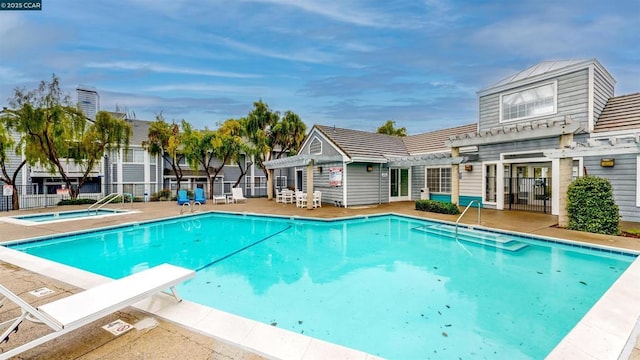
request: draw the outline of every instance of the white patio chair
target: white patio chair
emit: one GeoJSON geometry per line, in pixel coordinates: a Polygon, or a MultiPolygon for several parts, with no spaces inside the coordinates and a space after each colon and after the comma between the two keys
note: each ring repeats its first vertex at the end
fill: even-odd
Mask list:
{"type": "Polygon", "coordinates": [[[322,205],[321,198],[321,191],[314,191],[313,194],[313,202],[312,204],[314,208],[323,206],[322,205]]]}

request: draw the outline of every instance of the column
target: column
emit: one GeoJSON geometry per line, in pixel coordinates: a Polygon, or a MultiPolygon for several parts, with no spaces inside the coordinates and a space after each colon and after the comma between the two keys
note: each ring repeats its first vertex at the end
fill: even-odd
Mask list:
{"type": "MultiPolygon", "coordinates": [[[[451,164],[451,203],[459,205],[459,181],[460,177],[459,170],[460,164],[451,164]]],[[[452,158],[459,157],[459,147],[451,147],[451,154],[452,158]]]]}
{"type": "Polygon", "coordinates": [[[314,192],[313,173],[314,162],[312,159],[309,164],[307,166],[307,209],[313,209],[313,190],[314,192]]]}
{"type": "MultiPolygon", "coordinates": [[[[559,171],[558,175],[559,181],[559,186],[557,195],[559,200],[558,219],[558,225],[561,227],[567,227],[569,221],[567,209],[567,195],[568,187],[572,180],[573,164],[573,158],[571,157],[559,159],[559,171]]],[[[564,134],[560,136],[560,149],[567,147],[573,140],[573,134],[564,134]]]]}

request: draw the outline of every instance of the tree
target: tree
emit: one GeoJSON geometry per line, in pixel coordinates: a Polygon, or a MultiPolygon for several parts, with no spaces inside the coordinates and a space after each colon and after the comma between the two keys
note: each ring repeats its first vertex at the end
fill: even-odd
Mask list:
{"type": "Polygon", "coordinates": [[[8,102],[12,109],[7,110],[7,125],[22,135],[18,145],[24,152],[28,164],[44,166],[52,175],[59,174],[68,189],[72,199],[76,199],[82,186],[89,178],[92,170],[102,158],[106,150],[119,149],[123,144],[126,148],[132,133],[131,127],[122,119],[115,119],[106,112],[98,112],[95,123],[86,118],[78,107],[71,104],[69,96],[63,93],[57,77],[53,74],[51,82],[42,81],[36,89],[28,91],[16,87],[13,98],[8,102]],[[73,162],[81,171],[80,177],[71,177],[66,169],[69,162],[73,162]],[[72,179],[77,179],[77,187],[72,184],[72,179]]]}
{"type": "Polygon", "coordinates": [[[290,111],[286,112],[284,118],[280,119],[279,113],[271,110],[268,105],[260,101],[254,103],[254,108],[248,115],[245,120],[246,130],[246,134],[248,138],[254,146],[254,158],[258,167],[268,176],[268,172],[264,164],[265,161],[279,158],[283,155],[292,152],[296,152],[302,143],[306,132],[306,126],[301,120],[299,116],[290,111]],[[278,153],[274,156],[274,151],[278,153]]]}
{"type": "Polygon", "coordinates": [[[183,175],[182,168],[178,165],[185,158],[184,154],[179,152],[182,146],[182,134],[179,126],[175,122],[168,124],[164,119],[162,114],[158,114],[155,121],[150,124],[148,135],[148,140],[143,141],[142,145],[151,155],[160,156],[170,165],[173,170],[176,177],[177,187],[178,191],[181,187],[181,182],[183,175]]]}
{"type": "Polygon", "coordinates": [[[182,152],[192,170],[197,171],[201,169],[205,172],[207,179],[207,185],[211,199],[214,192],[213,185],[213,181],[222,168],[214,169],[213,175],[211,164],[214,158],[212,155],[214,150],[214,142],[215,132],[207,129],[203,130],[193,130],[191,124],[182,119],[182,131],[183,129],[182,140],[183,145],[182,152]]]}
{"type": "Polygon", "coordinates": [[[376,132],[380,134],[393,135],[391,136],[406,137],[407,135],[406,128],[404,127],[399,128],[395,129],[395,121],[391,120],[388,120],[385,124],[378,128],[376,132]]]}
{"type": "Polygon", "coordinates": [[[12,206],[13,210],[19,210],[19,200],[17,188],[15,187],[16,183],[16,179],[20,171],[26,163],[26,159],[21,160],[9,175],[9,168],[12,165],[9,163],[10,153],[11,152],[20,157],[22,153],[19,146],[17,146],[3,117],[0,117],[0,164],[1,172],[0,181],[3,181],[4,183],[13,187],[12,200],[12,206]]]}

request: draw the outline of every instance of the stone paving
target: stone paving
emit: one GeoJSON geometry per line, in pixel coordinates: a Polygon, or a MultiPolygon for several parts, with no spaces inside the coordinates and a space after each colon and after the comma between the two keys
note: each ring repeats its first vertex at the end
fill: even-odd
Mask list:
{"type": "MultiPolygon", "coordinates": [[[[263,359],[260,355],[203,335],[132,308],[127,308],[26,352],[15,358],[36,359],[112,359],[116,358],[139,359],[263,359]],[[116,319],[121,319],[134,325],[134,329],[116,337],[100,327],[116,319]]],[[[296,208],[293,204],[281,204],[263,199],[250,199],[244,204],[208,204],[196,208],[197,211],[223,211],[291,216],[329,218],[393,212],[412,216],[450,221],[455,221],[457,216],[428,213],[416,211],[412,201],[353,208],[340,208],[325,205],[312,210],[296,208]]],[[[640,239],[592,234],[556,228],[557,216],[543,214],[482,209],[480,224],[484,226],[537,235],[561,238],[640,251],[640,239]]],[[[131,222],[178,216],[184,209],[171,202],[125,204],[122,208],[136,210],[136,213],[95,219],[77,220],[54,224],[44,224],[28,226],[0,222],[0,243],[7,241],[115,225],[131,222]]],[[[0,282],[33,305],[43,304],[82,290],[73,286],[15,266],[5,262],[0,262],[0,282]],[[41,298],[33,297],[28,291],[46,286],[56,292],[41,298]]],[[[38,336],[47,331],[45,326],[25,322],[18,333],[13,335],[8,343],[0,344],[0,352],[38,336]]],[[[2,213],[1,217],[36,213],[82,209],[87,207],[56,207],[52,208],[2,213]]],[[[20,314],[14,304],[5,304],[0,310],[0,323],[20,314]]],[[[471,208],[460,222],[471,224],[477,223],[477,211],[471,208]]],[[[640,360],[640,336],[629,359],[640,360]]],[[[640,229],[640,223],[625,223],[622,227],[640,229]]]]}

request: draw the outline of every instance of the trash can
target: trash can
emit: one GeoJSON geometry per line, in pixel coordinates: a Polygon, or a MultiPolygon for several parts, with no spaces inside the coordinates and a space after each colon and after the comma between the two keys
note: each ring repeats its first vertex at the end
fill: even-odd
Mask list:
{"type": "Polygon", "coordinates": [[[149,198],[148,191],[145,191],[144,194],[144,201],[146,204],[149,200],[149,198]]]}
{"type": "Polygon", "coordinates": [[[420,193],[420,199],[423,200],[429,200],[429,188],[421,188],[420,193]]]}

